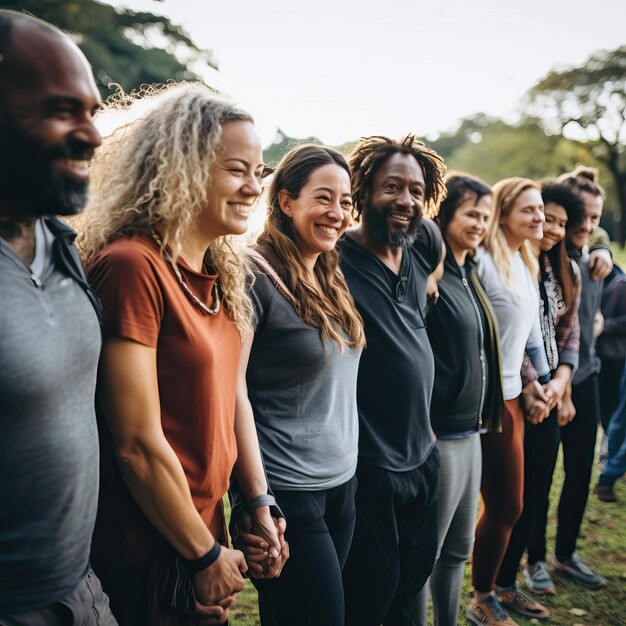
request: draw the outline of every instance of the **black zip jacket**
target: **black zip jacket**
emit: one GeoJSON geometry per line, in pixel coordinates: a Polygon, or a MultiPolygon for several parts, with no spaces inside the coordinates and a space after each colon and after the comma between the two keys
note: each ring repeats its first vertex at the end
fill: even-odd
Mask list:
{"type": "Polygon", "coordinates": [[[448,245],[444,275],[439,284],[440,297],[436,306],[430,311],[427,322],[427,329],[435,360],[435,378],[431,407],[431,421],[433,429],[439,438],[476,430],[500,431],[503,402],[501,376],[501,363],[497,322],[487,296],[475,272],[473,261],[468,259],[465,265],[466,279],[463,275],[448,245]]]}

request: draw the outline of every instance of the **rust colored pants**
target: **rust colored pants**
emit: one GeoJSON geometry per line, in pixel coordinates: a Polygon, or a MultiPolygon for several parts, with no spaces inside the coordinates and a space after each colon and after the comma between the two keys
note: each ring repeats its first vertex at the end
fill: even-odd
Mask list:
{"type": "Polygon", "coordinates": [[[503,415],[501,433],[486,433],[481,437],[482,448],[483,468],[481,485],[482,507],[476,529],[476,535],[472,563],[472,580],[476,591],[487,592],[494,589],[496,577],[508,545],[513,527],[521,514],[523,505],[524,449],[524,418],[518,398],[511,400],[506,400],[503,415]]]}

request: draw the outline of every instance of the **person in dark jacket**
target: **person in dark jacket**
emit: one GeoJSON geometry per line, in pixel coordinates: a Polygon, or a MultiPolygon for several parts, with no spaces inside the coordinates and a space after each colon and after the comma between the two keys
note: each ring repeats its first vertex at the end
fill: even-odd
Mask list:
{"type": "Polygon", "coordinates": [[[619,392],[623,366],[626,355],[626,275],[616,264],[604,282],[601,309],[604,320],[602,332],[597,339],[597,354],[601,361],[601,368],[598,379],[600,394],[601,420],[604,431],[608,431],[609,420],[620,401],[619,392]]]}
{"type": "Polygon", "coordinates": [[[600,380],[601,400],[609,399],[607,406],[603,407],[602,422],[607,434],[608,444],[608,457],[595,489],[596,496],[603,502],[617,502],[612,486],[626,471],[626,298],[626,275],[615,265],[613,270],[605,282],[602,301],[602,314],[604,319],[603,332],[598,338],[597,350],[602,362],[600,380]]]}
{"type": "MultiPolygon", "coordinates": [[[[427,319],[427,329],[435,360],[435,375],[431,409],[431,423],[437,438],[436,446],[440,455],[440,473],[437,546],[438,556],[430,580],[430,587],[437,626],[456,626],[458,618],[464,563],[470,556],[474,538],[474,528],[482,469],[480,433],[488,430],[499,431],[503,405],[498,331],[495,316],[474,269],[473,254],[483,239],[491,212],[491,188],[481,181],[462,173],[452,173],[446,179],[447,195],[441,206],[437,219],[447,248],[443,277],[438,284],[439,296],[437,305],[432,308],[427,319]]],[[[428,587],[421,590],[416,624],[426,626],[428,587]]]]}

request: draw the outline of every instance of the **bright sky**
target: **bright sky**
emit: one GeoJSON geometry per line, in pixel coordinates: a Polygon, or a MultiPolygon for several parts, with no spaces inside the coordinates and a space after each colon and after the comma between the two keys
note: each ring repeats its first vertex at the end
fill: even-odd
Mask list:
{"type": "Polygon", "coordinates": [[[302,137],[314,135],[331,145],[373,134],[399,136],[407,132],[433,136],[454,126],[458,119],[480,111],[499,116],[511,116],[522,94],[555,65],[581,64],[594,50],[615,48],[626,43],[626,3],[622,0],[463,0],[238,0],[110,0],[111,4],[162,14],[184,27],[200,47],[213,49],[220,71],[207,73],[206,81],[229,95],[254,115],[264,145],[271,143],[277,126],[290,136],[302,137]]]}

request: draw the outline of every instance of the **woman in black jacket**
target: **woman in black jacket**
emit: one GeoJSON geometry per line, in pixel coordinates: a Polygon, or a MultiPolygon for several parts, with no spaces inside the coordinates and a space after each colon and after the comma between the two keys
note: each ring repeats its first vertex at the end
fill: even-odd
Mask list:
{"type": "MultiPolygon", "coordinates": [[[[452,626],[457,625],[464,563],[471,554],[482,467],[480,433],[501,428],[496,418],[502,414],[502,393],[497,323],[487,297],[474,271],[473,254],[485,235],[487,223],[491,215],[491,190],[486,184],[465,174],[453,173],[446,178],[447,196],[442,205],[437,219],[447,248],[443,277],[439,284],[439,300],[429,314],[427,327],[435,359],[435,379],[431,409],[431,422],[437,437],[441,468],[438,519],[438,557],[430,581],[436,626],[452,626]]],[[[420,596],[418,623],[426,625],[427,591],[424,587],[420,596]]]]}

